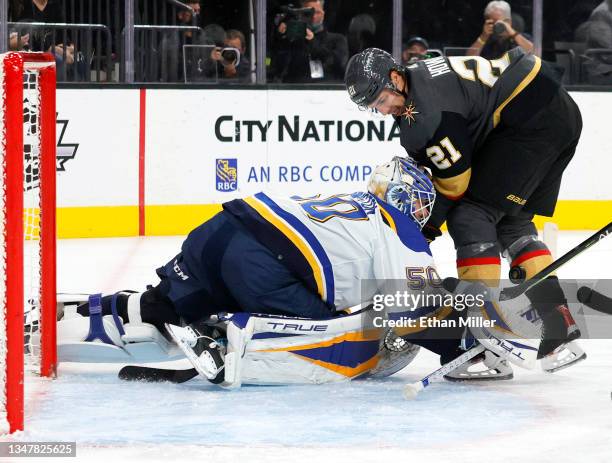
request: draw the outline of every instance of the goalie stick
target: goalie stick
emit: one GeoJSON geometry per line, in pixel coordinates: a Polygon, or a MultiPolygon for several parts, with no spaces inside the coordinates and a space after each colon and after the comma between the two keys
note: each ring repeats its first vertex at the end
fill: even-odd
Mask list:
{"type": "Polygon", "coordinates": [[[404,397],[409,400],[415,398],[418,393],[433,382],[438,381],[443,378],[443,377],[481,353],[485,351],[485,347],[483,345],[479,344],[442,366],[422,379],[416,382],[408,384],[404,387],[404,397]]]}
{"type": "MultiPolygon", "coordinates": [[[[559,258],[528,280],[516,286],[504,289],[500,295],[500,301],[504,301],[516,298],[534,286],[538,284],[558,269],[596,243],[605,238],[612,232],[612,221],[610,223],[559,258]]],[[[469,350],[422,379],[414,383],[407,384],[404,388],[404,397],[409,400],[414,399],[419,392],[427,387],[432,383],[440,379],[445,375],[451,372],[485,350],[483,346],[479,345],[469,350]]],[[[610,313],[610,310],[601,310],[600,304],[593,304],[588,306],[605,313],[610,313]]],[[[583,290],[583,298],[590,299],[594,293],[590,290],[588,294],[583,290]]]]}
{"type": "Polygon", "coordinates": [[[186,382],[199,375],[195,368],[179,369],[169,369],[141,366],[128,365],[122,368],[119,372],[118,377],[123,380],[128,381],[161,382],[169,382],[177,384],[186,382]]]}

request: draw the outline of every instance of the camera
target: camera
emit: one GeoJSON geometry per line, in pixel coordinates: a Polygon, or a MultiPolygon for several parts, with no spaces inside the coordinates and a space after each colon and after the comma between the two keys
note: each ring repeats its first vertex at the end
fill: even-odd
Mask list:
{"type": "Polygon", "coordinates": [[[312,20],[314,13],[314,8],[295,8],[291,3],[289,5],[281,7],[281,13],[276,16],[275,21],[276,25],[277,25],[284,21],[287,27],[286,32],[286,36],[289,41],[293,42],[293,41],[305,39],[307,26],[312,20]]]}
{"type": "Polygon", "coordinates": [[[498,22],[494,24],[493,29],[493,35],[498,36],[502,35],[507,30],[506,25],[502,22],[498,22]]]}
{"type": "Polygon", "coordinates": [[[239,56],[239,51],[238,51],[234,48],[223,48],[221,51],[221,55],[223,59],[223,63],[224,65],[231,64],[237,65],[238,64],[239,56]]]}

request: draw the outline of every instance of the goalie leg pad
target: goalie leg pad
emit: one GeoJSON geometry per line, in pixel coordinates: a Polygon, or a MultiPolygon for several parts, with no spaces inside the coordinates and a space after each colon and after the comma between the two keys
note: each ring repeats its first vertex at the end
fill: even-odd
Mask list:
{"type": "Polygon", "coordinates": [[[499,303],[486,300],[482,307],[471,307],[468,311],[469,316],[474,320],[469,329],[473,336],[490,351],[518,366],[528,369],[533,369],[536,363],[541,334],[541,327],[532,323],[521,316],[519,310],[513,305],[525,305],[525,301],[518,298],[510,303],[499,303]]]}
{"type": "Polygon", "coordinates": [[[175,360],[183,357],[181,351],[169,343],[155,326],[143,322],[135,315],[140,305],[141,293],[122,292],[102,298],[98,295],[90,296],[90,301],[74,310],[64,309],[64,317],[57,323],[58,337],[58,356],[60,361],[77,362],[133,362],[142,363],[175,360]],[[129,311],[132,311],[132,322],[124,323],[123,313],[126,319],[129,311]]]}

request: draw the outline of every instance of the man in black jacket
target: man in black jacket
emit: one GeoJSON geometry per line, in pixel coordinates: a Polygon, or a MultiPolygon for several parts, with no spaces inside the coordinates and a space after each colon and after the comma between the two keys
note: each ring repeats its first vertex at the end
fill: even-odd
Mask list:
{"type": "Polygon", "coordinates": [[[277,33],[274,44],[275,50],[272,62],[274,79],[278,81],[298,83],[325,82],[339,82],[343,81],[345,65],[348,59],[348,46],[346,38],[340,34],[330,32],[325,29],[323,21],[325,13],[323,0],[304,0],[300,6],[313,10],[299,19],[289,19],[289,15],[282,19],[276,29],[277,33]],[[298,22],[309,15],[304,37],[295,37],[290,22],[298,22]]]}

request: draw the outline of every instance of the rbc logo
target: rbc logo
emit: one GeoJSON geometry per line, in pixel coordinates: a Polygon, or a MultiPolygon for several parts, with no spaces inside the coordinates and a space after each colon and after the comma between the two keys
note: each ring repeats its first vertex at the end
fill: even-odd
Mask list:
{"type": "Polygon", "coordinates": [[[238,185],[237,172],[237,159],[216,159],[216,191],[226,192],[235,191],[238,185]]]}

